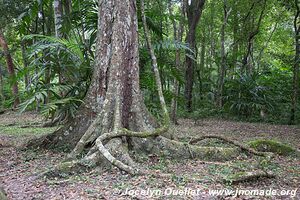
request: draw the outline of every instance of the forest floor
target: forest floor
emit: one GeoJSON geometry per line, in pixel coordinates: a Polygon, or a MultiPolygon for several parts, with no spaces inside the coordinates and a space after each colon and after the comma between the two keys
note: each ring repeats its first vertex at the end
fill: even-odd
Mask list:
{"type": "MultiPolygon", "coordinates": [[[[276,156],[269,162],[259,158],[242,154],[236,159],[225,162],[209,162],[198,160],[173,160],[146,155],[138,158],[143,165],[147,165],[158,173],[167,173],[173,175],[164,177],[137,176],[133,177],[125,174],[114,168],[108,171],[103,172],[96,168],[91,171],[59,178],[36,178],[39,173],[58,164],[66,154],[44,150],[29,150],[23,151],[18,149],[21,143],[34,136],[50,133],[57,128],[41,128],[42,118],[34,113],[27,113],[20,115],[13,113],[0,114],[0,186],[6,191],[8,198],[13,200],[42,199],[48,200],[53,199],[106,199],[110,200],[119,199],[300,199],[300,159],[289,156],[276,156]],[[271,179],[265,178],[235,184],[222,181],[235,172],[253,170],[263,167],[273,171],[276,177],[271,179]],[[236,197],[231,194],[215,196],[210,193],[214,189],[233,191],[246,189],[251,190],[298,190],[295,194],[289,195],[267,196],[243,195],[236,197]],[[174,193],[178,191],[189,190],[190,191],[182,195],[174,193]],[[173,191],[174,195],[163,195],[173,191]],[[134,191],[138,195],[132,195],[134,191]]],[[[244,143],[260,138],[274,139],[290,145],[299,150],[300,146],[300,126],[295,126],[237,122],[215,119],[207,119],[195,124],[193,120],[181,119],[178,126],[172,127],[170,131],[180,140],[186,141],[197,136],[211,134],[221,135],[244,143]]],[[[212,140],[205,145],[224,145],[219,142],[212,140]]]]}

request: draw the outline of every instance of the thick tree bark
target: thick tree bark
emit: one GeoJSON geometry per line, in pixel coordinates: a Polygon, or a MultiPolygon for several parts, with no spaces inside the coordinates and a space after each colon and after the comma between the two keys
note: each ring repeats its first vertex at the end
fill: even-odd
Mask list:
{"type": "MultiPolygon", "coordinates": [[[[192,49],[195,53],[196,47],[196,43],[195,39],[196,35],[196,28],[201,16],[203,8],[204,8],[205,0],[193,0],[189,1],[185,0],[186,14],[187,14],[188,22],[188,30],[186,40],[189,45],[190,49],[192,49]]],[[[195,64],[194,59],[189,56],[186,56],[186,71],[185,78],[186,82],[185,89],[185,95],[187,110],[188,112],[192,112],[192,96],[193,92],[194,76],[194,66],[195,64]]]]}
{"type": "Polygon", "coordinates": [[[291,111],[290,124],[294,124],[295,122],[295,113],[297,109],[298,100],[299,88],[299,72],[300,52],[300,28],[299,24],[300,12],[300,8],[297,0],[295,0],[296,14],[295,12],[294,22],[295,42],[295,58],[293,70],[293,85],[292,102],[291,111]]]}
{"type": "Polygon", "coordinates": [[[64,141],[70,141],[66,144],[71,148],[75,146],[79,140],[88,129],[96,117],[101,111],[105,110],[105,116],[102,123],[102,132],[112,129],[114,114],[114,106],[117,101],[121,102],[120,108],[122,127],[134,130],[140,130],[151,129],[155,123],[146,110],[140,93],[139,84],[138,51],[136,12],[135,2],[127,0],[123,2],[115,1],[109,1],[101,2],[99,9],[98,38],[96,48],[96,58],[92,82],[85,98],[84,102],[81,106],[75,119],[60,130],[49,136],[40,138],[43,145],[47,147],[52,146],[60,146],[67,143],[64,141]]]}
{"type": "MultiPolygon", "coordinates": [[[[101,68],[103,80],[96,88],[101,88],[98,92],[103,93],[101,100],[102,108],[96,119],[82,137],[70,155],[73,158],[80,154],[86,144],[96,142],[95,148],[91,148],[89,155],[96,155],[97,150],[110,162],[120,168],[130,173],[134,173],[133,165],[134,165],[127,152],[128,141],[131,146],[138,145],[143,150],[146,140],[130,140],[126,137],[122,139],[121,136],[147,137],[159,134],[165,131],[165,127],[152,131],[156,125],[149,115],[143,102],[139,86],[138,45],[137,25],[136,8],[135,1],[129,0],[125,1],[113,1],[101,2],[99,14],[100,23],[98,39],[98,46],[103,46],[98,49],[96,67],[101,68]],[[110,139],[108,143],[104,147],[103,141],[110,139]]],[[[158,75],[158,70],[156,60],[153,49],[151,47],[151,41],[147,37],[147,41],[150,50],[157,82],[161,83],[158,75]]],[[[159,98],[163,106],[164,116],[168,118],[167,111],[163,98],[159,98]]],[[[161,85],[158,85],[159,96],[162,97],[162,90],[161,85]]]]}
{"type": "MultiPolygon", "coordinates": [[[[3,34],[1,30],[0,31],[0,45],[2,48],[4,52],[6,61],[7,67],[8,72],[11,79],[15,79],[16,75],[15,74],[15,66],[14,66],[12,58],[7,44],[3,34]]],[[[14,97],[14,100],[13,109],[16,109],[20,102],[19,100],[18,93],[18,84],[16,80],[13,80],[12,89],[12,93],[14,97]]]]}

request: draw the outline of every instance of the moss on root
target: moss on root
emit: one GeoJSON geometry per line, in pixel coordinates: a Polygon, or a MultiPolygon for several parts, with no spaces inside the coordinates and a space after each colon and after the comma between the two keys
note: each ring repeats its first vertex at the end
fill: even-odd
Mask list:
{"type": "Polygon", "coordinates": [[[298,151],[294,148],[288,145],[275,140],[274,140],[259,139],[255,140],[248,142],[248,145],[252,148],[256,149],[258,151],[271,152],[275,153],[279,155],[288,156],[295,156],[300,157],[300,152],[298,151]]]}
{"type": "Polygon", "coordinates": [[[237,157],[240,153],[240,149],[235,147],[231,148],[223,147],[208,147],[193,145],[188,144],[173,140],[170,140],[166,138],[162,137],[157,137],[154,141],[153,145],[151,145],[153,148],[151,152],[155,154],[160,155],[160,154],[164,156],[171,157],[175,159],[191,159],[195,158],[200,159],[206,161],[225,161],[233,159],[237,157]]]}
{"type": "Polygon", "coordinates": [[[255,170],[257,171],[252,171],[238,172],[234,174],[232,174],[224,178],[223,180],[225,183],[229,183],[233,184],[246,181],[254,181],[260,178],[275,178],[275,176],[272,172],[268,172],[260,170],[255,170]]]}

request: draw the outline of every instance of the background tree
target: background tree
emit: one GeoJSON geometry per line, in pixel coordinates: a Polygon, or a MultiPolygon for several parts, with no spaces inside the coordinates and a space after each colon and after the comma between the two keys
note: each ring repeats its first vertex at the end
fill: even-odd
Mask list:
{"type": "MultiPolygon", "coordinates": [[[[298,95],[294,92],[299,85],[295,72],[295,38],[294,19],[297,9],[294,1],[252,1],[248,0],[236,1],[229,0],[225,2],[226,11],[224,14],[224,1],[189,1],[177,2],[164,0],[153,2],[146,1],[146,21],[156,57],[161,78],[162,90],[173,121],[176,112],[179,117],[192,117],[199,118],[216,116],[225,118],[282,123],[290,123],[292,118],[298,124],[299,102],[295,101],[298,95]],[[183,43],[180,38],[186,38],[183,43]],[[194,37],[192,42],[187,40],[194,37]],[[284,82],[290,80],[289,84],[284,82]]],[[[56,15],[52,0],[34,1],[23,0],[11,2],[3,0],[0,9],[4,14],[1,18],[2,28],[14,65],[19,87],[20,110],[38,109],[50,121],[44,125],[71,124],[77,119],[76,114],[91,84],[96,55],[97,15],[98,5],[97,1],[89,0],[60,1],[60,27],[61,37],[55,36],[55,19],[56,15]],[[65,79],[62,83],[62,74],[65,79]]],[[[151,114],[160,119],[162,115],[154,74],[147,46],[139,45],[140,84],[146,106],[151,114]]],[[[13,106],[14,97],[11,93],[10,83],[13,83],[6,68],[2,68],[3,86],[3,95],[1,102],[3,109],[13,106]]],[[[139,34],[140,44],[144,44],[146,40],[144,34],[139,34]]],[[[1,56],[0,62],[2,66],[6,65],[5,57],[1,56]]],[[[141,14],[138,10],[138,23],[142,23],[141,14]]],[[[143,32],[142,26],[138,26],[139,32],[143,32]]]]}
{"type": "Polygon", "coordinates": [[[7,70],[9,74],[12,81],[13,82],[11,87],[12,93],[14,97],[13,109],[16,109],[19,103],[20,103],[18,93],[18,84],[16,79],[15,70],[15,69],[8,45],[5,39],[1,29],[0,30],[0,45],[2,48],[4,52],[4,55],[6,59],[7,70]]]}
{"type": "Polygon", "coordinates": [[[221,108],[223,105],[223,96],[224,84],[224,80],[226,73],[227,64],[225,48],[225,29],[227,24],[228,18],[231,12],[231,8],[228,8],[228,5],[227,0],[224,0],[224,17],[223,22],[221,28],[221,56],[220,54],[221,60],[219,70],[218,90],[217,101],[217,105],[221,108]]]}
{"type": "MultiPolygon", "coordinates": [[[[171,0],[168,4],[168,8],[172,23],[173,27],[173,31],[174,39],[175,41],[182,42],[184,28],[184,24],[185,6],[184,1],[181,2],[181,8],[180,6],[181,13],[179,23],[176,23],[174,13],[173,15],[173,10],[171,0]]],[[[179,94],[179,82],[175,77],[174,82],[174,97],[172,98],[171,109],[171,119],[174,124],[178,124],[177,117],[178,100],[179,94]]],[[[182,64],[181,57],[181,50],[177,48],[176,50],[175,57],[175,63],[176,67],[178,70],[180,69],[182,64]]]]}
{"type": "Polygon", "coordinates": [[[294,24],[295,44],[295,58],[293,70],[293,90],[292,101],[291,116],[290,123],[295,123],[295,113],[297,108],[299,92],[299,72],[300,52],[300,40],[299,42],[300,36],[300,11],[299,2],[296,0],[295,0],[294,5],[295,9],[294,24]]]}
{"type": "MultiPolygon", "coordinates": [[[[196,56],[196,28],[201,16],[202,12],[204,8],[205,0],[193,0],[189,1],[185,0],[186,16],[187,16],[188,24],[188,28],[187,33],[186,40],[189,46],[196,56]]],[[[194,67],[195,63],[194,61],[195,57],[194,55],[194,58],[190,56],[186,55],[186,70],[185,79],[186,83],[185,90],[185,96],[187,104],[186,104],[188,112],[192,112],[192,103],[194,79],[194,67]]]]}

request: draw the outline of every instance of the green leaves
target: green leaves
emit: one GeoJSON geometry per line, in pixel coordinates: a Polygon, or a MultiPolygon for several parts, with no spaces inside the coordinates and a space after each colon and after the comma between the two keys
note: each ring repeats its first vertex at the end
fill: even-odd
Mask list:
{"type": "Polygon", "coordinates": [[[240,74],[238,79],[227,80],[226,85],[226,107],[237,114],[247,116],[254,115],[262,109],[267,110],[272,110],[273,107],[269,98],[270,98],[266,93],[268,89],[267,87],[259,84],[257,74],[251,75],[244,75],[240,74]]]}
{"type": "Polygon", "coordinates": [[[37,107],[39,104],[41,111],[42,115],[47,118],[52,118],[56,116],[60,116],[62,115],[71,117],[75,116],[76,111],[81,103],[83,103],[82,99],[82,95],[81,88],[79,88],[75,85],[67,85],[51,84],[49,88],[45,87],[45,83],[41,83],[32,88],[27,92],[28,94],[27,100],[22,103],[19,108],[20,112],[24,112],[24,111],[32,106],[37,107]],[[65,96],[61,96],[61,94],[65,94],[65,96]]]}
{"type": "Polygon", "coordinates": [[[178,50],[185,50],[191,54],[195,54],[194,53],[189,47],[188,44],[178,41],[174,40],[167,39],[163,40],[160,40],[152,45],[155,50],[165,49],[163,50],[173,50],[171,51],[178,50]]]}
{"type": "Polygon", "coordinates": [[[31,55],[32,56],[35,54],[42,52],[44,50],[49,49],[53,49],[57,52],[57,48],[62,48],[60,49],[64,50],[70,54],[71,56],[76,57],[80,60],[83,61],[84,59],[84,57],[81,49],[79,44],[73,39],[61,39],[54,37],[41,35],[35,34],[30,35],[24,36],[24,40],[32,39],[36,38],[41,40],[36,44],[33,47],[31,55]]]}

